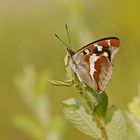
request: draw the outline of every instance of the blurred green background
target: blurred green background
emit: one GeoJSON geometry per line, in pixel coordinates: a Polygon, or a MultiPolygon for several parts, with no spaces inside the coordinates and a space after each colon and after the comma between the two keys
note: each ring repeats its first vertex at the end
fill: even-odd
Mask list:
{"type": "MultiPolygon", "coordinates": [[[[52,79],[65,80],[65,69],[63,60],[66,53],[66,49],[62,45],[53,35],[56,33],[61,36],[61,38],[67,41],[67,38],[64,26],[67,23],[69,27],[73,50],[75,50],[95,40],[106,37],[111,36],[119,37],[121,41],[121,46],[120,51],[116,59],[112,78],[106,89],[109,99],[110,104],[115,104],[123,109],[127,109],[127,104],[131,101],[133,96],[137,95],[140,78],[140,10],[140,0],[119,0],[115,1],[109,0],[70,0],[72,1],[64,0],[26,0],[1,0],[0,5],[0,78],[0,140],[13,140],[17,139],[24,140],[31,140],[31,138],[27,135],[12,125],[11,121],[12,115],[23,113],[30,114],[29,110],[22,100],[14,81],[16,75],[22,72],[24,67],[29,64],[34,66],[37,72],[44,70],[47,70],[51,78],[52,79]]],[[[47,93],[50,103],[53,116],[63,116],[62,111],[61,101],[69,97],[79,97],[76,91],[72,88],[65,88],[49,85],[47,88],[47,93]]],[[[77,130],[68,122],[66,122],[67,126],[63,138],[69,140],[82,138],[82,140],[91,139],[77,130]]]]}

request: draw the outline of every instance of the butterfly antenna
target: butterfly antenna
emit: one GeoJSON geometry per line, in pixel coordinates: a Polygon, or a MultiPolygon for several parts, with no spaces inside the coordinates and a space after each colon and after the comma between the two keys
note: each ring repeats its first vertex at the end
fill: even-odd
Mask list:
{"type": "Polygon", "coordinates": [[[54,34],[57,39],[64,45],[68,48],[70,48],[60,37],[56,34],[54,34]]]}
{"type": "Polygon", "coordinates": [[[70,49],[71,47],[71,42],[69,32],[67,24],[65,24],[65,26],[68,38],[70,49]]]}

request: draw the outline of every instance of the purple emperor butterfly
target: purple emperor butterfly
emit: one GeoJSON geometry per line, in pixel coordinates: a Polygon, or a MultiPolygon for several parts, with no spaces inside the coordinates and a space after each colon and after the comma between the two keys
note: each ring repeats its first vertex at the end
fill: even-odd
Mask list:
{"type": "MultiPolygon", "coordinates": [[[[83,47],[76,52],[72,51],[70,47],[67,48],[67,49],[69,56],[69,64],[73,71],[77,76],[81,83],[90,87],[98,94],[104,91],[107,84],[111,77],[114,60],[119,50],[120,42],[118,38],[114,37],[107,37],[109,38],[104,38],[91,43],[83,47]]],[[[56,37],[60,39],[67,47],[68,45],[66,44],[56,35],[56,37]]],[[[66,25],[67,34],[68,32],[67,26],[66,25]]],[[[68,37],[69,39],[69,35],[68,33],[68,37]]],[[[69,41],[70,43],[70,38],[69,41]]]]}

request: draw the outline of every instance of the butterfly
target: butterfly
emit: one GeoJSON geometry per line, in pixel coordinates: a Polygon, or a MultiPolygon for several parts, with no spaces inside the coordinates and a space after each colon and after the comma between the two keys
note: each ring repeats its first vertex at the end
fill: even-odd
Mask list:
{"type": "Polygon", "coordinates": [[[76,52],[73,51],[69,48],[67,48],[67,49],[69,56],[69,64],[71,68],[77,76],[80,82],[90,87],[98,94],[103,92],[104,91],[107,84],[111,77],[112,73],[113,66],[115,58],[119,50],[120,45],[120,41],[119,38],[113,37],[107,37],[109,38],[104,38],[91,43],[83,47],[76,52]]]}
{"type": "Polygon", "coordinates": [[[69,46],[70,46],[71,46],[70,39],[67,26],[66,24],[66,29],[70,45],[68,45],[55,34],[56,37],[66,46],[67,46],[68,58],[69,64],[72,70],[77,76],[79,80],[83,85],[87,85],[93,89],[97,94],[99,94],[103,92],[111,77],[113,68],[114,61],[119,50],[120,46],[120,42],[119,38],[115,37],[109,37],[98,40],[91,43],[83,47],[77,51],[75,53],[69,46]]]}

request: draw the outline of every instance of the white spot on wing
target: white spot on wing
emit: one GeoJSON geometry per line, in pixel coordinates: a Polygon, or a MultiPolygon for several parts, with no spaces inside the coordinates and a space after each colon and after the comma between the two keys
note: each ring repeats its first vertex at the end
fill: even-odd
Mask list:
{"type": "Polygon", "coordinates": [[[91,52],[87,49],[85,50],[86,54],[89,54],[91,52]]]}
{"type": "Polygon", "coordinates": [[[109,46],[111,46],[110,40],[107,40],[109,46]]]}
{"type": "Polygon", "coordinates": [[[105,53],[104,51],[103,56],[108,57],[108,53],[106,51],[105,53]]]}
{"type": "Polygon", "coordinates": [[[97,44],[97,47],[98,51],[102,51],[102,46],[98,46],[97,44]]]}
{"type": "Polygon", "coordinates": [[[95,67],[95,61],[100,57],[95,55],[97,54],[92,54],[94,55],[90,56],[89,63],[90,61],[90,74],[93,79],[95,78],[93,77],[95,70],[96,72],[95,67]]]}
{"type": "Polygon", "coordinates": [[[96,44],[98,43],[94,44],[95,47],[99,46],[96,44]]]}
{"type": "Polygon", "coordinates": [[[102,51],[103,47],[98,45],[98,44],[93,45],[98,48],[97,49],[98,51],[102,51]]]}

